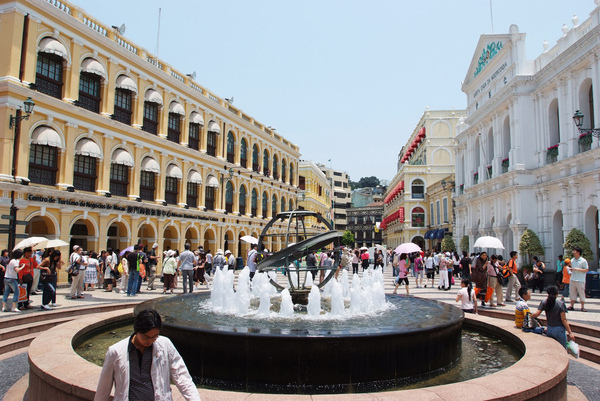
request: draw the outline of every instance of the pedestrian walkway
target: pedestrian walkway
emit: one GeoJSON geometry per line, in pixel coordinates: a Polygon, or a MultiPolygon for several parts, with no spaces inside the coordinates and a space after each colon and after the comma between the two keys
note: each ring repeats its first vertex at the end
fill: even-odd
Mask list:
{"type": "MultiPolygon", "coordinates": [[[[86,292],[83,299],[69,299],[69,286],[59,286],[57,293],[57,306],[51,309],[58,311],[63,310],[88,309],[95,306],[105,308],[118,303],[130,308],[133,302],[138,302],[163,296],[162,288],[158,287],[153,291],[147,290],[142,284],[142,292],[136,297],[127,297],[115,291],[107,292],[101,289],[86,292]]],[[[568,378],[569,384],[575,386],[590,400],[600,400],[600,395],[596,383],[600,382],[600,365],[580,359],[580,360],[571,359],[568,378]]],[[[0,377],[4,377],[0,382],[0,400],[2,400],[6,391],[21,377],[27,373],[29,369],[25,352],[25,347],[0,356],[0,377]]],[[[461,285],[453,285],[449,291],[437,290],[437,276],[432,289],[430,279],[427,288],[417,288],[413,277],[409,277],[410,296],[436,300],[459,306],[455,299],[461,285]]],[[[570,322],[586,324],[600,327],[600,299],[587,299],[585,313],[578,310],[577,305],[575,311],[569,311],[568,318],[570,322]]],[[[16,319],[20,321],[49,313],[40,309],[41,293],[31,296],[33,308],[19,313],[0,313],[0,325],[3,319],[12,320],[16,319]]],[[[384,270],[384,278],[385,290],[386,294],[392,294],[394,287],[393,279],[390,266],[384,270]]],[[[495,311],[503,312],[508,315],[514,313],[514,303],[510,303],[505,306],[486,309],[484,313],[495,311]]],[[[540,302],[546,298],[546,294],[535,293],[529,303],[531,309],[536,309],[540,302]]],[[[277,280],[282,286],[287,286],[287,277],[278,272],[277,280]]],[[[203,285],[194,292],[208,293],[209,289],[207,285],[203,285]]],[[[175,296],[183,292],[180,279],[175,290],[175,296]]],[[[398,290],[398,295],[391,296],[405,296],[405,289],[402,285],[398,290]]],[[[240,272],[236,270],[236,282],[240,272]]],[[[358,276],[363,275],[362,268],[358,276]]]]}

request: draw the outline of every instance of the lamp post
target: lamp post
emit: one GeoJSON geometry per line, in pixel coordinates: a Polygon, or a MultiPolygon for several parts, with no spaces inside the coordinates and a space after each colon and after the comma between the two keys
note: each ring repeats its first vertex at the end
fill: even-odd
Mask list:
{"type": "Polygon", "coordinates": [[[584,115],[580,110],[576,110],[575,114],[572,117],[578,130],[581,134],[590,134],[593,136],[600,138],[600,128],[582,128],[584,120],[584,115]]]}
{"type": "MultiPolygon", "coordinates": [[[[13,141],[13,153],[12,174],[13,182],[16,182],[16,171],[18,163],[18,145],[20,141],[20,129],[22,120],[28,120],[33,111],[35,104],[30,96],[24,101],[23,108],[26,114],[22,116],[22,108],[17,109],[15,116],[10,115],[9,125],[9,129],[14,130],[13,141]]],[[[14,248],[16,238],[17,212],[18,209],[15,205],[15,191],[11,190],[11,202],[8,235],[8,248],[11,253],[14,248]]]]}

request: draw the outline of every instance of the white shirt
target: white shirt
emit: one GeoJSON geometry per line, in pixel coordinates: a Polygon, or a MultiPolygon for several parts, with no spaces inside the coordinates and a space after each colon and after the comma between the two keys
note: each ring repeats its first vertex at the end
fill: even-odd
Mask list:
{"type": "MultiPolygon", "coordinates": [[[[171,341],[166,337],[158,337],[153,345],[151,374],[155,395],[155,400],[173,400],[170,385],[172,379],[185,399],[189,401],[200,401],[200,397],[197,389],[191,378],[183,360],[171,341]]],[[[129,337],[108,348],[94,400],[99,401],[108,401],[113,384],[115,388],[114,395],[114,401],[127,401],[129,394],[129,356],[128,347],[130,339],[129,337]]]]}
{"type": "Polygon", "coordinates": [[[18,275],[15,269],[17,267],[19,267],[19,260],[15,259],[11,259],[7,265],[5,274],[5,278],[9,278],[16,279],[18,278],[18,275]]]}
{"type": "Polygon", "coordinates": [[[463,287],[458,291],[458,295],[460,295],[461,305],[461,309],[465,310],[469,310],[474,309],[475,293],[475,292],[472,288],[471,293],[471,298],[469,301],[468,292],[468,287],[463,287]]]}

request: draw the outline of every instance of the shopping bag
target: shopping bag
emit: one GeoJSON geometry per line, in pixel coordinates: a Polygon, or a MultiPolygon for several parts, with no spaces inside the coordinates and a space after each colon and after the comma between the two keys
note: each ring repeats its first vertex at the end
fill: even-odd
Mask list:
{"type": "Polygon", "coordinates": [[[491,299],[494,292],[494,288],[490,287],[487,287],[487,289],[485,297],[485,302],[489,302],[491,299]]]}
{"type": "Polygon", "coordinates": [[[27,285],[25,284],[19,284],[19,295],[18,302],[27,302],[27,285]]]}

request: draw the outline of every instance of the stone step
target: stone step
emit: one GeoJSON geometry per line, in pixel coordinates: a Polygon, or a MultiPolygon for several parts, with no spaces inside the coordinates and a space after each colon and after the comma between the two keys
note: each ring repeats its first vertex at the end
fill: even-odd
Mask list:
{"type": "Polygon", "coordinates": [[[579,344],[580,352],[580,358],[582,358],[588,360],[597,364],[600,364],[600,350],[595,349],[579,344]]]}
{"type": "Polygon", "coordinates": [[[141,300],[137,302],[126,302],[110,303],[98,305],[90,305],[44,311],[40,310],[37,312],[22,314],[15,313],[11,316],[0,319],[0,331],[20,325],[28,324],[65,317],[72,317],[92,313],[96,313],[104,311],[111,311],[135,307],[141,300]]]}
{"type": "Polygon", "coordinates": [[[15,326],[2,331],[0,334],[0,341],[2,341],[32,333],[38,333],[49,329],[57,325],[73,320],[76,317],[62,317],[57,319],[45,320],[41,320],[36,322],[21,324],[15,326]]]}
{"type": "Polygon", "coordinates": [[[11,338],[6,340],[0,341],[0,355],[8,352],[27,347],[39,333],[31,333],[15,338],[11,338]]]}
{"type": "Polygon", "coordinates": [[[572,328],[572,330],[574,330],[576,334],[576,343],[580,345],[580,346],[584,346],[595,350],[600,351],[600,338],[579,333],[572,328]]]}

